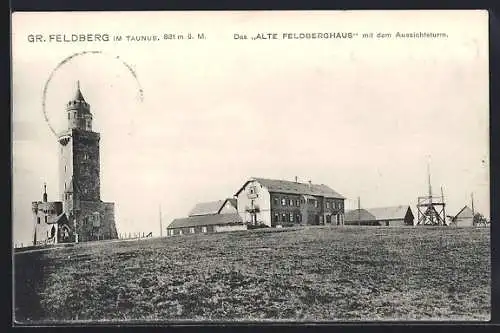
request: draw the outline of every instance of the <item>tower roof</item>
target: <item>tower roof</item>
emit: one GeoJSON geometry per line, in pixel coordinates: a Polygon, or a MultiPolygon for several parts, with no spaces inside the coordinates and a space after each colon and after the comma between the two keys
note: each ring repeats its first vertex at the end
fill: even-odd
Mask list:
{"type": "Polygon", "coordinates": [[[85,101],[85,100],[82,93],[80,89],[80,84],[78,80],[77,82],[77,87],[73,100],[76,101],[85,101]]]}

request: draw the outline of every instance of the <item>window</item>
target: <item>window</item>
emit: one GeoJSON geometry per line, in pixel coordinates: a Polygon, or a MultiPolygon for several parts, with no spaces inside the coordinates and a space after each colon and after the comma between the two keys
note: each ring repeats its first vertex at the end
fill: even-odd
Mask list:
{"type": "Polygon", "coordinates": [[[278,213],[274,213],[273,218],[273,222],[279,222],[279,215],[278,213]]]}
{"type": "Polygon", "coordinates": [[[70,120],[70,113],[68,113],[68,120],[70,120]]]}
{"type": "Polygon", "coordinates": [[[296,216],[297,223],[298,221],[300,224],[301,220],[301,216],[302,215],[298,214],[296,216]]]}
{"type": "Polygon", "coordinates": [[[299,207],[300,205],[300,201],[298,198],[296,201],[296,206],[299,207]]]}
{"type": "Polygon", "coordinates": [[[45,217],[45,223],[49,222],[48,221],[48,217],[46,215],[45,217]]]}
{"type": "Polygon", "coordinates": [[[282,222],[286,222],[287,215],[284,213],[282,215],[282,222]]]}
{"type": "Polygon", "coordinates": [[[290,218],[290,222],[293,222],[294,220],[294,218],[293,213],[288,214],[291,216],[289,216],[290,218]]]}
{"type": "Polygon", "coordinates": [[[318,205],[318,201],[317,200],[312,200],[314,201],[314,205],[317,209],[318,205]]]}
{"type": "Polygon", "coordinates": [[[251,194],[255,194],[255,188],[256,187],[252,186],[250,187],[249,188],[249,193],[251,194]]]}
{"type": "Polygon", "coordinates": [[[190,233],[194,233],[195,232],[194,228],[190,228],[190,233]]]}
{"type": "Polygon", "coordinates": [[[205,233],[207,232],[207,227],[203,226],[202,228],[202,232],[205,233]]]}
{"type": "Polygon", "coordinates": [[[40,224],[40,217],[37,217],[37,224],[40,224]]]}
{"type": "Polygon", "coordinates": [[[282,198],[281,201],[282,206],[286,206],[286,199],[284,198],[282,198]]]}
{"type": "Polygon", "coordinates": [[[292,199],[288,199],[288,203],[291,207],[292,205],[293,207],[294,203],[292,199]]]}
{"type": "Polygon", "coordinates": [[[86,151],[83,155],[83,159],[86,160],[90,159],[89,158],[89,156],[87,152],[86,151]]]}
{"type": "Polygon", "coordinates": [[[276,197],[274,197],[274,205],[279,205],[279,199],[276,197]]]}
{"type": "Polygon", "coordinates": [[[330,202],[326,202],[326,208],[329,209],[330,207],[330,202]]]}

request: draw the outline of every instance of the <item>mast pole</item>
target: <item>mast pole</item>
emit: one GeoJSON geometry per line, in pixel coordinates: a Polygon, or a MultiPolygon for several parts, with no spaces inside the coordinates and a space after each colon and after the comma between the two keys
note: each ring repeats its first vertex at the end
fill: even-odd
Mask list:
{"type": "Polygon", "coordinates": [[[162,237],[163,229],[162,222],[162,218],[161,203],[159,206],[159,214],[160,230],[160,237],[162,237]]]}

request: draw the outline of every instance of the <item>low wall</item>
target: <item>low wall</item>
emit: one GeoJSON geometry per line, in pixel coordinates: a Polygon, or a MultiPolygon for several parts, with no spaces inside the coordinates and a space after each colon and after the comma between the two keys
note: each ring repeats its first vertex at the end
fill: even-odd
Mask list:
{"type": "Polygon", "coordinates": [[[243,225],[228,225],[214,226],[214,231],[217,232],[237,231],[242,231],[247,230],[247,226],[242,224],[243,225]]]}

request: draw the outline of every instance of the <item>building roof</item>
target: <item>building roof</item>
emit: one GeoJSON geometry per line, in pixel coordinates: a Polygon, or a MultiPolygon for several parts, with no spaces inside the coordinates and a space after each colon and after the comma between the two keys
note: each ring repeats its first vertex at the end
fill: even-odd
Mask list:
{"type": "Polygon", "coordinates": [[[344,216],[344,220],[345,222],[358,221],[371,221],[376,220],[376,217],[365,209],[358,209],[354,210],[346,211],[344,216]]]}
{"type": "Polygon", "coordinates": [[[257,181],[263,186],[268,189],[269,192],[274,192],[292,194],[302,194],[307,195],[320,196],[332,198],[344,199],[346,198],[328,186],[323,184],[316,184],[302,183],[293,181],[279,180],[254,177],[249,180],[240,188],[236,194],[237,195],[244,189],[248,182],[253,181],[257,181]]]}
{"type": "Polygon", "coordinates": [[[244,223],[239,214],[235,213],[229,214],[219,214],[199,216],[192,216],[185,218],[174,219],[167,229],[171,229],[189,227],[197,227],[215,225],[240,224],[244,223]]]}
{"type": "Polygon", "coordinates": [[[462,218],[472,218],[473,216],[473,212],[471,208],[470,208],[466,205],[457,213],[453,219],[462,218]]]}
{"type": "Polygon", "coordinates": [[[226,200],[218,200],[216,201],[197,203],[194,207],[189,213],[188,215],[191,216],[210,215],[217,214],[223,205],[225,201],[226,200]]]}
{"type": "Polygon", "coordinates": [[[218,214],[221,210],[227,201],[229,201],[231,205],[235,208],[237,208],[237,200],[232,198],[227,198],[227,199],[208,202],[199,203],[195,205],[195,206],[190,212],[187,216],[200,216],[218,214]]]}
{"type": "Polygon", "coordinates": [[[358,221],[358,212],[360,212],[359,220],[363,221],[386,220],[397,220],[404,219],[409,208],[411,212],[410,205],[402,205],[398,206],[386,207],[381,207],[366,209],[346,211],[344,219],[346,221],[358,221]]]}
{"type": "Polygon", "coordinates": [[[55,218],[55,222],[53,223],[56,223],[60,225],[64,224],[68,224],[69,222],[66,213],[63,212],[63,213],[59,215],[55,218]]]}

